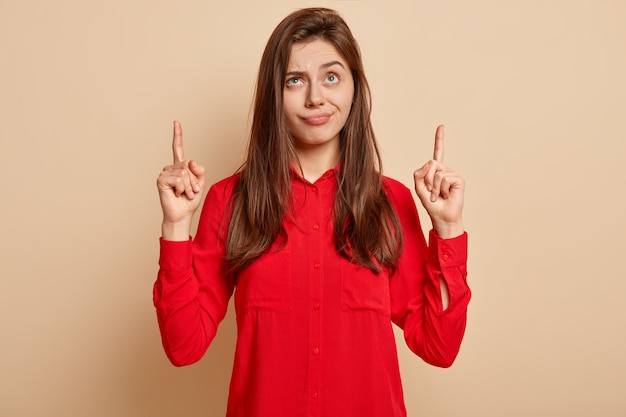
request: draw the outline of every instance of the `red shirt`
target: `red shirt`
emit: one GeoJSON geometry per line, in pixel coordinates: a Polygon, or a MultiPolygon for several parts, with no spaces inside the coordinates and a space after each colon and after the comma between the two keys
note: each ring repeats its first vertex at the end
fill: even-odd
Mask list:
{"type": "Polygon", "coordinates": [[[404,245],[397,272],[391,276],[386,272],[376,274],[338,255],[334,247],[332,211],[336,182],[335,171],[331,170],[313,184],[294,174],[292,180],[295,213],[283,222],[289,241],[281,250],[277,245],[236,276],[236,287],[224,264],[225,212],[236,180],[234,176],[213,185],[207,194],[195,239],[183,242],[161,241],[160,268],[154,288],[154,299],[165,352],[175,366],[195,363],[204,355],[225,315],[229,300],[234,291],[238,335],[226,417],[406,417],[392,322],[402,328],[408,346],[426,362],[443,367],[450,366],[457,355],[464,332],[470,292],[466,280],[467,234],[445,241],[430,231],[430,246],[426,245],[411,192],[399,182],[385,178],[384,186],[402,224],[404,245]],[[449,308],[443,311],[440,293],[440,277],[445,280],[450,294],[449,308]]]}

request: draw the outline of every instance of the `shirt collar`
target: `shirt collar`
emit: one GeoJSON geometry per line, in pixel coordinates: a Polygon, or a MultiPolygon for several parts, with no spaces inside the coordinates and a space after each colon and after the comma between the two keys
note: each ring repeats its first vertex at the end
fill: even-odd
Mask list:
{"type": "Polygon", "coordinates": [[[301,174],[298,168],[292,165],[289,165],[292,178],[296,179],[306,184],[317,184],[321,182],[326,181],[329,179],[333,179],[337,178],[341,170],[341,163],[333,168],[329,169],[325,172],[313,183],[304,178],[301,174]]]}

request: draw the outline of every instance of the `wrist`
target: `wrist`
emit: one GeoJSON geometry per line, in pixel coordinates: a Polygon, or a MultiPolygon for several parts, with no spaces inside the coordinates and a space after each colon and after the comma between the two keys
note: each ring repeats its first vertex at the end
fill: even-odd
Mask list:
{"type": "Polygon", "coordinates": [[[177,222],[170,222],[164,220],[162,223],[162,239],[170,241],[185,241],[189,239],[191,232],[191,221],[186,220],[177,222]]]}
{"type": "Polygon", "coordinates": [[[465,231],[462,221],[449,222],[439,221],[433,221],[433,228],[435,232],[440,238],[445,239],[450,239],[462,235],[465,231]]]}

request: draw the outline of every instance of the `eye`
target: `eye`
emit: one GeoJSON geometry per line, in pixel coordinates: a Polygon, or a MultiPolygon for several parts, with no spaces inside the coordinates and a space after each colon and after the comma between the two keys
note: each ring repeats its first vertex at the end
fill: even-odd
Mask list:
{"type": "Polygon", "coordinates": [[[295,77],[287,79],[286,84],[288,86],[296,86],[302,84],[302,80],[300,78],[295,77]]]}
{"type": "Polygon", "coordinates": [[[339,78],[336,74],[332,73],[326,76],[326,82],[330,84],[334,84],[339,82],[339,78]]]}

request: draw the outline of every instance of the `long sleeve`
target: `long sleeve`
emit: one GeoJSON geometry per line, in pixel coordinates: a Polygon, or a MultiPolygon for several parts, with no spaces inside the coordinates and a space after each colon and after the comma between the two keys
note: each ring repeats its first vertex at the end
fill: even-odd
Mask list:
{"type": "Polygon", "coordinates": [[[390,287],[392,320],[403,329],[405,340],[410,349],[425,361],[435,366],[448,367],[454,362],[459,351],[465,330],[468,305],[471,293],[466,281],[467,243],[467,233],[452,239],[441,239],[434,231],[430,232],[428,246],[423,234],[414,200],[409,190],[399,183],[389,182],[391,198],[400,219],[403,233],[404,245],[397,272],[390,279],[390,287]],[[440,285],[442,279],[447,286],[449,294],[449,305],[447,309],[443,309],[440,285]]]}
{"type": "Polygon", "coordinates": [[[198,361],[204,354],[215,336],[219,324],[226,314],[228,303],[234,289],[233,281],[227,272],[224,262],[225,209],[230,195],[226,181],[212,186],[207,195],[201,214],[195,239],[182,242],[173,242],[160,239],[160,247],[159,272],[154,286],[153,297],[164,349],[171,362],[177,366],[187,365],[198,361]]]}

